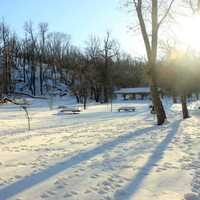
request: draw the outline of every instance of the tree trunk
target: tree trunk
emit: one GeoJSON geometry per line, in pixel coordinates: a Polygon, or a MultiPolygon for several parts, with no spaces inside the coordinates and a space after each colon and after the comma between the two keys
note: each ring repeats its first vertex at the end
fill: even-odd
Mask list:
{"type": "Polygon", "coordinates": [[[137,3],[134,1],[135,2],[135,6],[139,21],[141,31],[146,50],[148,60],[149,64],[149,83],[151,91],[153,104],[154,106],[157,118],[157,123],[158,125],[162,125],[165,121],[166,117],[165,111],[160,98],[158,91],[156,79],[156,71],[155,69],[157,57],[157,53],[158,33],[158,27],[159,29],[158,20],[158,1],[156,0],[152,0],[151,16],[152,22],[151,26],[152,24],[151,42],[147,32],[146,25],[144,21],[142,9],[143,9],[142,1],[141,0],[137,3]]]}
{"type": "Polygon", "coordinates": [[[84,110],[86,110],[87,100],[87,95],[84,95],[83,104],[84,102],[84,110]]]}
{"type": "Polygon", "coordinates": [[[101,90],[100,88],[96,87],[95,101],[98,103],[99,101],[100,103],[101,90]]]}
{"type": "Polygon", "coordinates": [[[40,63],[40,94],[43,95],[43,76],[42,63],[40,63]]]}
{"type": "Polygon", "coordinates": [[[186,96],[184,93],[181,97],[182,109],[183,119],[189,118],[189,113],[187,107],[187,103],[186,96]]]}
{"type": "Polygon", "coordinates": [[[156,114],[157,118],[157,125],[161,125],[165,122],[166,118],[166,114],[160,98],[156,82],[153,78],[150,78],[150,84],[152,99],[156,114]]]}
{"type": "Polygon", "coordinates": [[[104,97],[104,103],[108,103],[108,91],[107,86],[104,86],[104,91],[103,89],[104,97]]]}
{"type": "Polygon", "coordinates": [[[26,61],[24,57],[23,60],[23,81],[25,84],[26,80],[26,74],[25,70],[26,66],[26,61]]]}
{"type": "Polygon", "coordinates": [[[36,76],[35,67],[34,65],[32,71],[33,69],[32,73],[33,71],[32,78],[32,82],[33,90],[33,94],[35,97],[36,93],[36,76]]]}
{"type": "Polygon", "coordinates": [[[76,100],[79,105],[80,101],[79,95],[75,94],[76,100]]]}

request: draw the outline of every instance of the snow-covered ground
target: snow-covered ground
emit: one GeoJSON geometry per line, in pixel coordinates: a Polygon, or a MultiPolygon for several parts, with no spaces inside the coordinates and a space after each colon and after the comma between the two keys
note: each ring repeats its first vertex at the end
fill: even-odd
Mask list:
{"type": "Polygon", "coordinates": [[[27,123],[24,112],[14,105],[0,105],[0,200],[8,199],[17,200],[55,200],[69,199],[74,200],[163,200],[196,200],[200,198],[200,112],[197,108],[199,102],[190,104],[190,110],[192,117],[186,120],[181,120],[180,105],[171,105],[170,101],[165,102],[169,118],[167,123],[161,127],[155,126],[155,118],[150,113],[148,107],[150,103],[146,101],[118,102],[113,103],[113,113],[110,112],[110,105],[90,105],[88,109],[76,115],[65,115],[59,114],[58,106],[72,104],[74,101],[62,99],[55,101],[53,110],[49,110],[48,101],[32,99],[29,111],[31,118],[31,131],[27,131],[27,123]],[[117,112],[117,108],[124,105],[132,105],[136,107],[136,112],[117,112]]]}

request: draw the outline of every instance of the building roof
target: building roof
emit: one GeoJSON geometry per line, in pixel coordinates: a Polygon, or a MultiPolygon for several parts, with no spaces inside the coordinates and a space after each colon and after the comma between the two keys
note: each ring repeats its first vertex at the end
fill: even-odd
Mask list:
{"type": "Polygon", "coordinates": [[[121,89],[114,92],[116,94],[137,94],[146,93],[150,93],[150,88],[148,87],[137,87],[133,88],[121,88],[121,89]]]}

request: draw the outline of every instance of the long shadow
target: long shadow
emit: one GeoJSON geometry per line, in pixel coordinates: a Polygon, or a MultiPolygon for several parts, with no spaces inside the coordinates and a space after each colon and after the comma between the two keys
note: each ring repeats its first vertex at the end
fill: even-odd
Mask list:
{"type": "Polygon", "coordinates": [[[145,178],[153,168],[157,162],[158,163],[161,160],[164,153],[168,146],[172,141],[178,130],[181,120],[179,120],[171,124],[172,129],[171,130],[165,138],[156,148],[146,163],[134,177],[132,181],[125,187],[114,194],[114,200],[126,200],[133,199],[134,196],[140,187],[143,182],[145,178]]]}
{"type": "Polygon", "coordinates": [[[129,140],[142,135],[145,134],[150,134],[152,130],[154,130],[158,128],[157,126],[151,126],[153,127],[149,127],[142,129],[137,130],[134,132],[130,132],[121,136],[120,136],[113,140],[105,143],[93,149],[82,152],[62,162],[48,168],[36,174],[34,174],[5,187],[5,188],[0,189],[0,200],[4,200],[13,197],[13,196],[30,188],[35,185],[40,183],[65,170],[79,164],[84,161],[88,160],[98,155],[103,153],[108,150],[111,150],[117,146],[117,145],[128,142],[129,140]]]}

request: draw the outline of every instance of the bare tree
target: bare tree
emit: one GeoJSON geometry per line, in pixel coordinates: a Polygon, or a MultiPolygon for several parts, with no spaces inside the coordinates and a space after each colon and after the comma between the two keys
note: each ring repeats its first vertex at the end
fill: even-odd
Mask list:
{"type": "Polygon", "coordinates": [[[186,4],[188,4],[190,9],[192,10],[193,14],[200,14],[200,0],[185,0],[186,4]]]}
{"type": "Polygon", "coordinates": [[[40,70],[39,74],[40,80],[40,94],[43,95],[43,65],[46,61],[46,54],[45,50],[46,44],[46,34],[48,30],[48,24],[46,23],[40,23],[39,26],[39,33],[40,37],[39,46],[39,60],[40,70]]]}
{"type": "Polygon", "coordinates": [[[91,83],[91,96],[95,96],[94,97],[97,103],[100,101],[106,103],[108,102],[110,97],[111,97],[113,87],[112,86],[112,75],[113,77],[112,70],[114,64],[117,60],[117,56],[119,53],[119,47],[118,42],[111,37],[111,33],[107,32],[105,37],[101,40],[97,37],[93,35],[92,35],[86,43],[85,54],[87,56],[88,60],[88,64],[90,67],[90,74],[93,78],[90,79],[91,83]]]}
{"type": "MultiPolygon", "coordinates": [[[[189,118],[189,114],[187,106],[187,91],[183,90],[181,95],[182,111],[183,117],[184,119],[189,118]]],[[[200,0],[186,0],[186,3],[188,3],[190,8],[192,11],[193,15],[197,15],[196,14],[200,15],[200,0]]]]}
{"type": "Polygon", "coordinates": [[[151,90],[152,98],[156,113],[157,117],[157,124],[161,126],[164,122],[166,118],[166,114],[160,98],[159,95],[157,84],[156,66],[157,62],[158,37],[159,35],[158,36],[159,29],[161,25],[166,18],[169,13],[171,8],[174,1],[175,0],[171,0],[166,10],[163,14],[159,20],[158,11],[158,0],[142,1],[144,0],[132,0],[135,9],[137,14],[138,19],[141,32],[146,50],[146,53],[148,61],[148,68],[149,82],[151,90]],[[149,12],[151,17],[150,24],[151,28],[151,32],[150,37],[147,30],[147,23],[145,20],[145,12],[149,12]],[[145,7],[144,3],[150,3],[145,7]],[[148,6],[151,9],[147,9],[148,6]]]}
{"type": "Polygon", "coordinates": [[[56,87],[58,77],[58,73],[62,74],[62,69],[67,68],[66,65],[69,63],[66,63],[70,60],[65,58],[69,57],[69,53],[71,46],[70,40],[70,36],[66,34],[58,32],[55,32],[48,34],[47,38],[48,40],[47,44],[48,58],[48,62],[52,69],[52,76],[51,78],[53,82],[53,87],[56,87]]]}
{"type": "Polygon", "coordinates": [[[31,21],[25,23],[24,28],[26,32],[27,38],[26,40],[28,44],[28,56],[29,64],[31,69],[30,84],[30,88],[33,95],[36,95],[36,61],[35,63],[36,59],[37,43],[37,39],[35,33],[34,35],[33,24],[31,21]]]}
{"type": "Polygon", "coordinates": [[[104,96],[103,102],[106,103],[107,103],[112,92],[111,84],[112,80],[112,75],[111,70],[112,70],[111,66],[113,65],[114,58],[115,60],[119,52],[119,45],[116,40],[112,39],[111,37],[111,33],[109,32],[107,32],[105,38],[104,36],[102,47],[100,51],[100,54],[103,60],[102,72],[103,82],[103,98],[104,96]]]}
{"type": "Polygon", "coordinates": [[[91,35],[86,43],[85,54],[87,57],[89,61],[88,64],[90,67],[90,71],[93,77],[91,80],[91,94],[92,98],[94,96],[95,101],[98,102],[99,102],[101,97],[102,84],[101,78],[101,74],[100,70],[102,65],[102,60],[100,55],[101,49],[100,39],[94,35],[91,35]]]}
{"type": "Polygon", "coordinates": [[[172,47],[171,49],[168,45],[166,55],[166,58],[162,60],[162,68],[157,69],[157,73],[159,74],[159,77],[158,77],[160,85],[166,89],[170,90],[170,92],[173,98],[173,102],[177,104],[177,96],[180,96],[181,103],[182,105],[182,109],[183,119],[187,118],[189,117],[189,113],[187,107],[187,96],[192,93],[195,89],[195,87],[191,80],[195,78],[195,76],[189,71],[193,68],[194,69],[193,63],[194,63],[191,58],[190,60],[190,55],[186,53],[187,52],[181,54],[179,51],[172,47]],[[190,65],[190,70],[188,69],[188,65],[190,65]],[[165,78],[167,75],[167,79],[165,78]]]}
{"type": "Polygon", "coordinates": [[[10,53],[10,47],[9,49],[10,43],[10,33],[9,29],[6,25],[4,21],[0,23],[0,30],[1,48],[1,61],[3,66],[2,81],[2,91],[4,94],[8,94],[9,90],[10,80],[11,82],[10,77],[11,79],[10,73],[11,69],[9,57],[10,53]]]}

